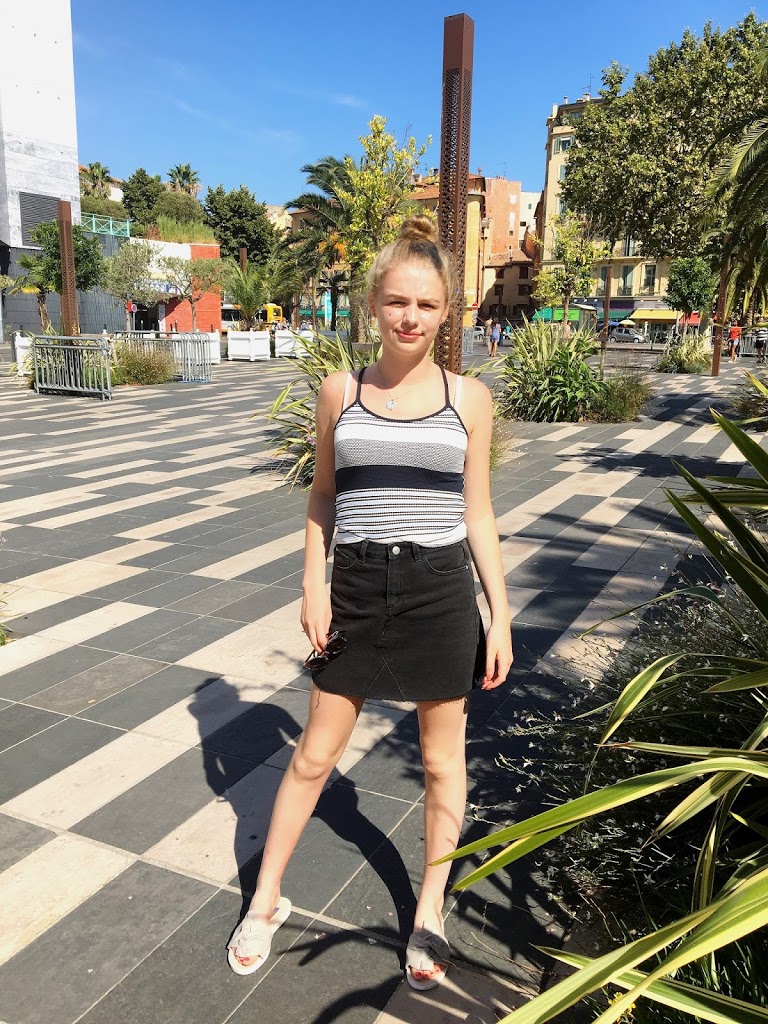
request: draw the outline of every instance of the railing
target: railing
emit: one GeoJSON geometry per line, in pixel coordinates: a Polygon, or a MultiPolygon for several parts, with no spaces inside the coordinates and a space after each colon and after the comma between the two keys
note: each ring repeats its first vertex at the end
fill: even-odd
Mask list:
{"type": "Polygon", "coordinates": [[[105,234],[120,237],[130,238],[130,220],[120,220],[109,217],[92,214],[81,214],[81,225],[84,230],[98,234],[105,234]]]}
{"type": "Polygon", "coordinates": [[[630,296],[634,293],[631,285],[620,285],[617,290],[617,296],[625,297],[630,296]]]}
{"type": "Polygon", "coordinates": [[[202,333],[162,333],[159,337],[141,332],[120,332],[113,335],[115,342],[124,344],[133,352],[148,354],[159,351],[166,352],[174,361],[176,379],[186,383],[211,383],[211,341],[209,335],[202,333]]]}
{"type": "Polygon", "coordinates": [[[110,370],[110,349],[108,340],[104,338],[84,339],[80,337],[52,336],[35,336],[32,342],[33,370],[33,388],[38,393],[76,394],[99,397],[104,400],[112,397],[110,370]]]}

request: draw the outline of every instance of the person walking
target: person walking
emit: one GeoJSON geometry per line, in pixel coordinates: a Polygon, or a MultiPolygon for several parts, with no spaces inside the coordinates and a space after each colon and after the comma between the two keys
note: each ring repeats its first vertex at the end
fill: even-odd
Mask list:
{"type": "Polygon", "coordinates": [[[491,332],[491,342],[489,352],[489,356],[492,358],[496,357],[501,334],[501,326],[499,321],[494,321],[491,332]]]}
{"type": "Polygon", "coordinates": [[[489,485],[492,406],[490,391],[480,381],[450,374],[430,360],[430,349],[458,287],[450,255],[438,245],[435,223],[421,214],[406,220],[397,239],[378,254],[368,275],[368,304],[381,332],[379,360],[353,374],[333,373],[322,382],[316,406],[316,467],[308,504],[301,622],[313,650],[305,664],[312,672],[308,719],[277,794],[250,909],[228,943],[228,963],[237,974],[251,974],[266,962],[274,932],[288,917],[292,905],[280,892],[283,873],[329,776],[347,744],[366,698],[416,702],[424,777],[424,872],[406,955],[406,979],[414,989],[431,989],[444,979],[450,956],[441,915],[450,864],[434,863],[456,849],[466,805],[465,735],[468,705],[472,688],[493,689],[505,681],[513,659],[510,616],[489,485]],[[472,561],[487,599],[492,620],[486,636],[476,603],[472,561]],[[335,528],[336,532],[330,597],[325,586],[325,568],[335,528]]]}
{"type": "Polygon", "coordinates": [[[755,338],[756,363],[759,365],[765,365],[766,347],[768,344],[768,324],[762,324],[756,329],[755,338]]]}
{"type": "Polygon", "coordinates": [[[493,320],[490,316],[484,323],[484,338],[487,348],[490,357],[491,352],[491,337],[493,325],[493,320]]]}
{"type": "Polygon", "coordinates": [[[739,352],[742,329],[740,325],[734,320],[729,327],[728,340],[728,348],[730,361],[735,361],[739,352]]]}

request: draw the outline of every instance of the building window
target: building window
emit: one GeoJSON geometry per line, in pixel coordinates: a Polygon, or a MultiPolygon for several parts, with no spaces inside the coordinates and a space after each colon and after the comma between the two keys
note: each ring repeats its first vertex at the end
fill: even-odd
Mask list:
{"type": "Polygon", "coordinates": [[[503,284],[499,284],[494,286],[494,294],[497,296],[502,296],[503,294],[503,284]]]}
{"type": "Polygon", "coordinates": [[[621,284],[619,288],[619,295],[627,296],[632,294],[632,289],[633,267],[630,265],[624,265],[621,269],[621,284]]]}
{"type": "Polygon", "coordinates": [[[40,224],[58,220],[58,198],[30,193],[20,192],[19,197],[21,226],[22,232],[22,245],[26,247],[35,245],[33,238],[34,231],[40,224]]]}
{"type": "Polygon", "coordinates": [[[630,257],[634,257],[636,254],[636,242],[629,236],[623,240],[623,255],[625,258],[630,257]]]}
{"type": "Polygon", "coordinates": [[[518,295],[531,295],[532,291],[532,285],[526,284],[522,284],[518,286],[518,295]]]}
{"type": "Polygon", "coordinates": [[[529,267],[526,265],[521,265],[518,269],[518,273],[519,279],[523,280],[527,280],[529,277],[529,267]]]}
{"type": "Polygon", "coordinates": [[[496,280],[503,280],[505,271],[503,267],[501,268],[496,269],[496,280]]]}
{"type": "Polygon", "coordinates": [[[607,266],[600,266],[598,275],[597,292],[597,297],[605,296],[607,288],[609,267],[607,266]]]}
{"type": "Polygon", "coordinates": [[[649,293],[654,294],[656,290],[656,280],[657,264],[647,264],[644,266],[643,281],[643,290],[649,293]]]}
{"type": "Polygon", "coordinates": [[[567,172],[567,164],[563,163],[559,169],[558,176],[558,180],[562,182],[566,178],[567,172]]]}
{"type": "Polygon", "coordinates": [[[566,201],[561,197],[558,201],[558,216],[564,216],[567,212],[567,206],[566,201]]]}
{"type": "Polygon", "coordinates": [[[561,153],[566,152],[571,148],[572,142],[572,136],[560,136],[555,139],[554,148],[554,153],[561,153]]]}

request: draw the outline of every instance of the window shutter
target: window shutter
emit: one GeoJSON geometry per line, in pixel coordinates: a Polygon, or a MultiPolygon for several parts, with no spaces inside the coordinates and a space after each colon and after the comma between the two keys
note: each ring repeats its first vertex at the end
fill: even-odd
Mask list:
{"type": "Polygon", "coordinates": [[[57,220],[58,210],[58,199],[54,197],[22,192],[19,194],[22,234],[22,245],[26,247],[35,245],[32,235],[35,228],[40,224],[57,220]]]}

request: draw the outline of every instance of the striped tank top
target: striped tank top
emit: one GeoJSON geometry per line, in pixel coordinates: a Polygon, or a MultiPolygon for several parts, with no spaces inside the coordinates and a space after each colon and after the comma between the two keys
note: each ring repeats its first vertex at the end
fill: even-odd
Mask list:
{"type": "MultiPolygon", "coordinates": [[[[438,412],[416,419],[398,420],[374,414],[361,403],[361,392],[364,370],[360,370],[355,401],[343,409],[334,431],[337,543],[353,543],[366,539],[384,544],[399,541],[411,541],[426,546],[441,546],[455,543],[466,537],[464,490],[464,465],[468,439],[467,432],[450,398],[447,375],[441,367],[445,388],[445,404],[438,412]]],[[[458,376],[455,400],[458,404],[461,380],[458,376]]]]}

